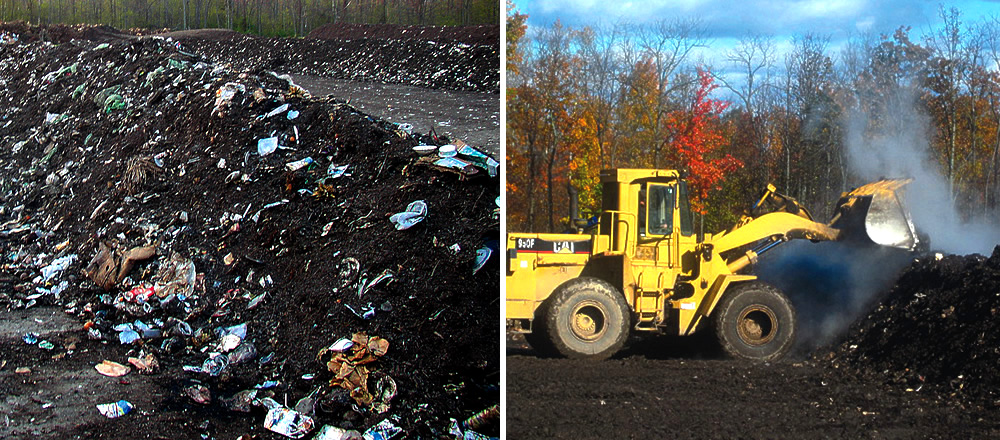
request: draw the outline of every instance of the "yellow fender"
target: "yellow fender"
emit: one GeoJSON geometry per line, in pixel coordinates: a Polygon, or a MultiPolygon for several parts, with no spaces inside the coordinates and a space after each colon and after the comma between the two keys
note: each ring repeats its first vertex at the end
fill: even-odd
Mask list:
{"type": "Polygon", "coordinates": [[[683,334],[687,335],[693,333],[699,324],[702,318],[709,317],[722,297],[732,283],[749,281],[757,279],[755,275],[724,274],[717,277],[701,302],[697,314],[697,318],[693,320],[683,334]]]}

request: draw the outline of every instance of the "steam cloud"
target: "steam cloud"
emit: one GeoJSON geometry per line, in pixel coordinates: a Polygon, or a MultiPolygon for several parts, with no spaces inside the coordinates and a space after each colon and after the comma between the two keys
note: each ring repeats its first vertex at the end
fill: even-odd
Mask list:
{"type": "Polygon", "coordinates": [[[910,211],[917,230],[930,237],[930,249],[957,254],[979,253],[987,256],[1000,241],[1000,226],[984,218],[963,220],[950,195],[949,185],[930,153],[931,124],[927,116],[918,110],[917,97],[912,89],[901,87],[894,91],[891,108],[879,122],[877,130],[869,130],[872,115],[862,110],[855,110],[847,117],[847,152],[853,173],[868,183],[881,177],[898,178],[914,178],[913,182],[905,188],[904,200],[910,211]]]}
{"type": "Polygon", "coordinates": [[[872,246],[859,247],[852,244],[833,242],[811,243],[799,240],[782,245],[779,249],[762,257],[755,271],[760,279],[779,288],[790,298],[797,312],[797,350],[807,352],[813,349],[830,343],[846,331],[850,324],[868,310],[877,294],[891,287],[902,270],[913,260],[908,251],[893,248],[872,246]]]}
{"type": "MultiPolygon", "coordinates": [[[[862,184],[884,178],[914,178],[902,195],[917,230],[929,238],[931,250],[959,254],[978,253],[988,255],[1000,241],[1000,226],[987,219],[960,215],[951,197],[948,182],[930,151],[931,127],[929,118],[918,110],[917,97],[911,89],[900,87],[890,97],[889,111],[878,121],[872,121],[873,115],[861,110],[850,111],[845,121],[847,153],[852,174],[860,180],[854,184],[862,184]]],[[[889,289],[913,257],[908,251],[883,247],[857,247],[842,243],[809,243],[796,240],[761,258],[756,271],[760,278],[787,293],[798,312],[798,351],[805,352],[833,342],[872,306],[879,293],[889,289]]]]}

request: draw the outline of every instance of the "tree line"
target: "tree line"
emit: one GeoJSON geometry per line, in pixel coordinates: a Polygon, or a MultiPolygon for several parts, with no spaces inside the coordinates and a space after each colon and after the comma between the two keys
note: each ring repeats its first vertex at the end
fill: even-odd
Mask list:
{"type": "Polygon", "coordinates": [[[779,41],[768,35],[747,34],[731,49],[720,50],[723,61],[714,66],[699,57],[700,50],[713,50],[705,29],[697,19],[663,20],[648,24],[621,23],[572,29],[557,22],[525,36],[525,17],[507,2],[507,228],[517,231],[560,232],[568,226],[569,185],[576,187],[585,216],[600,210],[599,170],[609,168],[673,168],[686,170],[695,189],[693,196],[709,233],[730,226],[769,183],[813,209],[814,216],[826,220],[841,193],[872,179],[875,172],[912,173],[898,163],[915,162],[939,172],[958,211],[967,216],[996,213],[1000,196],[1000,18],[992,17],[966,22],[957,8],[940,8],[941,24],[918,40],[907,26],[885,35],[858,33],[834,50],[828,36],[811,33],[792,37],[787,51],[778,53],[779,41]]]}
{"type": "Polygon", "coordinates": [[[224,28],[266,36],[303,36],[317,26],[328,23],[369,23],[415,25],[458,25],[495,24],[500,22],[500,4],[495,0],[36,0],[0,0],[0,21],[23,21],[39,24],[104,24],[123,29],[135,28],[170,29],[224,28]]]}

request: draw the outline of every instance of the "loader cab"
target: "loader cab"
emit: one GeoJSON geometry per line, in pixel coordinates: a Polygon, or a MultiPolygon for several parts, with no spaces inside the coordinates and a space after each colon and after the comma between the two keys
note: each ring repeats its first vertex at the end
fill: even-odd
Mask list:
{"type": "Polygon", "coordinates": [[[602,214],[600,234],[609,235],[610,251],[625,253],[631,257],[669,266],[676,266],[678,242],[694,241],[694,232],[688,195],[687,184],[675,170],[649,170],[617,169],[602,171],[601,178],[603,186],[602,214]]]}

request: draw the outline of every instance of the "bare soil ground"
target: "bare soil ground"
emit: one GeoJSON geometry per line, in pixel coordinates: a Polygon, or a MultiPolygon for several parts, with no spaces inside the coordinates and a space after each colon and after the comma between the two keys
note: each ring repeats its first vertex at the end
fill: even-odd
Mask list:
{"type": "MultiPolygon", "coordinates": [[[[445,438],[451,418],[462,419],[499,402],[499,268],[496,256],[474,274],[476,251],[499,237],[496,207],[500,181],[481,172],[470,177],[425,166],[411,148],[419,143],[442,144],[451,140],[440,132],[408,132],[337,97],[308,97],[266,65],[269,42],[247,45],[242,65],[219,61],[222,55],[193,42],[143,37],[100,28],[50,26],[43,29],[16,23],[0,25],[0,30],[20,36],[15,44],[0,46],[0,101],[6,109],[0,121],[0,192],[0,323],[0,396],[5,406],[0,438],[285,438],[263,429],[264,407],[238,411],[230,399],[269,380],[277,383],[257,392],[290,407],[309,394],[317,398],[310,412],[316,422],[364,431],[391,416],[404,437],[445,438]],[[330,383],[334,376],[319,350],[360,331],[389,341],[387,353],[368,365],[371,390],[379,390],[378,378],[392,377],[398,389],[384,413],[330,383]],[[152,298],[148,308],[118,301],[132,287],[150,283],[174,253],[192,262],[198,275],[193,291],[182,297],[152,298]],[[103,241],[122,251],[139,246],[155,246],[156,255],[133,266],[127,277],[106,291],[82,274],[103,241]],[[235,360],[218,375],[185,370],[185,366],[203,366],[211,352],[225,351],[218,329],[244,323],[248,326],[240,347],[255,347],[248,359],[235,360]],[[141,353],[155,355],[161,367],[148,376],[134,371],[118,379],[99,375],[94,366],[106,359],[121,363],[141,353]],[[388,218],[417,199],[429,206],[425,219],[408,230],[397,230],[388,218]],[[128,345],[119,341],[121,325],[139,320],[162,332],[128,345]],[[117,419],[104,418],[94,405],[122,400],[132,402],[135,410],[117,419]],[[258,153],[258,139],[276,136],[283,147],[265,156],[258,153]],[[47,279],[42,270],[60,258],[77,255],[47,279]],[[208,389],[212,401],[201,404],[190,396],[196,384],[208,389]],[[315,162],[297,170],[285,165],[308,156],[315,162]],[[344,177],[328,177],[334,165],[348,165],[344,177]],[[265,117],[284,104],[300,114],[292,120],[286,111],[265,117]],[[221,100],[228,86],[236,90],[229,101],[221,100]]],[[[440,71],[462,63],[455,60],[428,60],[440,71]]],[[[496,436],[500,422],[494,418],[479,430],[496,436]]]]}
{"type": "Polygon", "coordinates": [[[1000,308],[1000,246],[989,257],[928,255],[914,260],[891,286],[872,299],[859,319],[832,343],[771,364],[755,364],[720,357],[709,333],[681,339],[662,337],[636,341],[613,359],[599,363],[536,357],[526,344],[511,340],[507,349],[507,433],[509,438],[821,438],[994,438],[1000,435],[1000,408],[996,314],[1000,308]]]}

